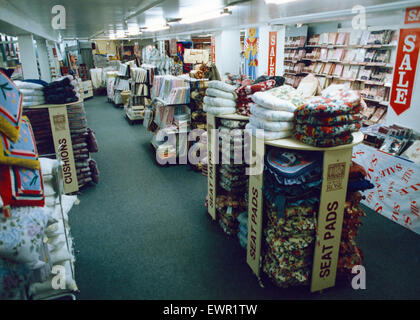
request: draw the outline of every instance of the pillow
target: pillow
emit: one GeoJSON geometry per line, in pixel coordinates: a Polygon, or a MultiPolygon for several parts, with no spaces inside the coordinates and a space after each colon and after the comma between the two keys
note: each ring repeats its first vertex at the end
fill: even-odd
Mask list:
{"type": "Polygon", "coordinates": [[[42,92],[42,91],[44,87],[43,85],[31,82],[15,81],[16,86],[20,89],[34,90],[38,90],[42,92]]]}
{"type": "Polygon", "coordinates": [[[279,98],[270,94],[268,90],[267,92],[258,92],[252,95],[252,100],[256,103],[265,108],[270,109],[276,110],[280,111],[293,112],[295,111],[296,107],[291,101],[279,98]]]}
{"type": "Polygon", "coordinates": [[[266,91],[276,86],[276,81],[274,80],[268,80],[261,82],[250,85],[245,85],[240,87],[235,90],[238,96],[246,96],[255,93],[255,92],[266,91]]]}
{"type": "Polygon", "coordinates": [[[20,206],[44,206],[44,194],[42,177],[39,170],[26,168],[15,166],[10,166],[0,165],[0,193],[5,205],[20,206]]]}
{"type": "Polygon", "coordinates": [[[250,122],[254,127],[267,130],[274,131],[289,131],[293,129],[293,123],[291,122],[270,121],[267,121],[263,119],[261,119],[253,115],[250,118],[250,122]]]}
{"type": "Polygon", "coordinates": [[[288,131],[278,131],[278,132],[260,129],[255,127],[250,123],[246,124],[246,129],[252,132],[250,133],[258,138],[266,140],[275,140],[284,138],[289,137],[292,135],[292,130],[288,131]],[[259,129],[258,131],[256,130],[259,129]]]}
{"type": "Polygon", "coordinates": [[[23,97],[18,88],[4,73],[0,71],[0,134],[3,134],[13,142],[18,142],[22,115],[22,101],[23,97]]]}
{"type": "Polygon", "coordinates": [[[204,104],[203,109],[206,112],[216,115],[232,114],[235,113],[236,109],[233,107],[224,107],[226,108],[210,106],[206,104],[204,104]]]}
{"type": "Polygon", "coordinates": [[[293,121],[294,117],[294,113],[291,112],[281,111],[272,110],[264,108],[256,104],[251,104],[250,106],[251,114],[256,116],[261,119],[265,119],[267,121],[293,121]]]}
{"type": "Polygon", "coordinates": [[[44,94],[42,90],[25,89],[21,88],[19,89],[23,96],[25,101],[26,96],[27,97],[35,96],[44,97],[44,94]]]}
{"type": "Polygon", "coordinates": [[[216,107],[229,108],[234,108],[236,107],[236,103],[234,100],[219,98],[215,98],[207,96],[203,100],[205,104],[216,107]]]}
{"type": "Polygon", "coordinates": [[[0,258],[0,300],[12,299],[17,296],[17,294],[21,292],[21,290],[25,290],[25,287],[29,284],[30,280],[31,272],[25,264],[21,263],[17,263],[4,258],[0,258]]]}
{"type": "Polygon", "coordinates": [[[16,143],[7,138],[4,134],[0,133],[0,163],[8,165],[15,165],[24,167],[32,169],[39,169],[39,165],[38,154],[32,128],[29,121],[27,117],[22,117],[21,122],[21,126],[19,134],[19,138],[16,143]]]}
{"type": "Polygon", "coordinates": [[[60,249],[50,252],[51,260],[54,266],[55,264],[61,263],[68,260],[73,260],[73,255],[69,253],[69,252],[67,249],[67,245],[64,244],[60,249]]]}
{"type": "Polygon", "coordinates": [[[234,93],[236,88],[233,86],[221,81],[214,80],[208,82],[208,88],[212,88],[228,92],[233,93],[234,93]]]}
{"type": "Polygon", "coordinates": [[[13,261],[24,263],[32,270],[37,269],[46,263],[39,260],[41,247],[45,229],[48,222],[48,212],[44,208],[38,207],[16,207],[12,209],[12,214],[10,218],[0,220],[0,226],[1,230],[0,235],[0,256],[13,261]]]}
{"type": "Polygon", "coordinates": [[[236,100],[237,98],[236,94],[234,93],[224,91],[212,88],[208,88],[206,91],[206,94],[207,96],[216,97],[233,100],[236,100]]]}

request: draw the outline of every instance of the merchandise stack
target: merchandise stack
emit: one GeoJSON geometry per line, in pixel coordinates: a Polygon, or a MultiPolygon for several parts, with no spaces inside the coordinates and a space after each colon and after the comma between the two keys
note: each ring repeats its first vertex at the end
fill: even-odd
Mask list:
{"type": "Polygon", "coordinates": [[[297,108],[295,112],[295,137],[301,142],[318,147],[330,147],[347,144],[350,144],[353,140],[352,132],[358,131],[361,127],[361,117],[360,113],[361,109],[361,98],[359,92],[351,90],[341,89],[337,89],[333,86],[323,92],[322,96],[313,97],[308,99],[305,104],[297,108]]]}
{"type": "Polygon", "coordinates": [[[220,164],[217,169],[218,179],[218,195],[216,201],[216,207],[220,224],[225,233],[229,235],[237,235],[239,228],[239,224],[237,218],[240,213],[247,210],[248,196],[248,177],[246,174],[246,169],[247,165],[244,162],[244,150],[248,147],[244,141],[244,134],[245,121],[237,121],[224,119],[220,119],[219,134],[219,144],[221,152],[220,157],[220,164]]]}
{"type": "Polygon", "coordinates": [[[235,87],[221,81],[214,80],[208,83],[208,88],[206,91],[206,95],[204,98],[204,104],[203,111],[216,115],[232,114],[236,112],[236,106],[237,96],[235,92],[235,87]]]}
{"type": "Polygon", "coordinates": [[[77,81],[70,74],[58,80],[52,82],[47,85],[43,88],[46,104],[66,104],[79,101],[80,97],[80,94],[78,90],[79,86],[77,81]]]}
{"type": "Polygon", "coordinates": [[[36,83],[27,81],[15,81],[15,84],[19,89],[23,97],[22,107],[26,107],[40,105],[42,105],[46,103],[43,90],[46,83],[44,84],[39,83],[41,82],[36,83]]]}
{"type": "Polygon", "coordinates": [[[244,85],[234,90],[237,95],[237,113],[244,116],[250,116],[251,114],[250,110],[250,106],[253,102],[251,97],[254,93],[266,91],[275,87],[276,87],[276,80],[268,80],[261,82],[250,85],[244,85]]]}
{"type": "MultiPolygon", "coordinates": [[[[90,157],[90,153],[98,152],[97,142],[93,130],[87,127],[87,120],[83,102],[75,104],[71,104],[66,107],[72,144],[73,152],[78,179],[79,188],[92,183],[98,184],[99,180],[99,173],[96,162],[90,157]]],[[[41,108],[39,109],[24,109],[24,114],[30,119],[33,124],[33,130],[40,156],[52,158],[56,158],[56,152],[52,132],[48,108],[41,108]]]]}
{"type": "Polygon", "coordinates": [[[263,261],[263,270],[278,286],[285,287],[309,284],[313,257],[317,217],[322,179],[322,157],[319,153],[287,150],[276,148],[268,150],[265,161],[264,182],[264,196],[265,200],[264,211],[267,221],[264,231],[266,249],[263,261]]]}
{"type": "Polygon", "coordinates": [[[99,181],[99,171],[95,160],[90,157],[90,153],[98,152],[98,147],[95,135],[92,129],[88,128],[86,114],[83,103],[80,103],[67,106],[67,111],[70,131],[72,142],[73,151],[78,181],[79,189],[94,182],[96,185],[99,181]]]}
{"type": "Polygon", "coordinates": [[[238,238],[240,244],[245,250],[247,247],[248,227],[248,211],[244,211],[238,215],[237,219],[239,223],[239,227],[238,238]]]}
{"type": "Polygon", "coordinates": [[[294,112],[298,106],[303,105],[304,99],[300,92],[289,86],[285,85],[283,86],[274,88],[264,92],[257,92],[251,96],[254,104],[252,104],[250,109],[251,113],[250,122],[247,126],[247,129],[251,131],[253,135],[263,138],[265,140],[274,140],[288,137],[292,135],[294,112]]]}
{"type": "Polygon", "coordinates": [[[118,71],[109,71],[107,72],[106,73],[105,80],[106,84],[108,101],[112,101],[114,96],[114,92],[115,82],[118,75],[118,71]]]}
{"type": "MultiPolygon", "coordinates": [[[[47,280],[51,273],[52,267],[73,259],[68,249],[72,247],[67,243],[66,247],[60,242],[48,246],[45,236],[48,229],[62,217],[62,197],[57,196],[51,201],[44,196],[54,193],[60,193],[62,186],[57,180],[45,175],[48,171],[38,157],[35,139],[29,119],[22,115],[22,96],[18,88],[7,76],[0,72],[0,82],[1,86],[0,103],[4,111],[0,115],[0,261],[0,299],[27,299],[33,295],[27,289],[47,280]]],[[[74,200],[66,204],[68,211],[73,206],[74,200]]],[[[66,288],[71,291],[77,289],[73,280],[72,287],[66,288]]],[[[69,275],[67,279],[75,279],[69,275]]],[[[55,166],[60,167],[56,161],[55,166]]],[[[51,285],[51,281],[46,282],[51,285]]]]}
{"type": "Polygon", "coordinates": [[[357,245],[356,240],[359,230],[362,223],[361,219],[366,216],[360,205],[360,201],[364,198],[360,192],[366,190],[374,188],[374,186],[367,178],[367,172],[362,166],[354,162],[351,163],[349,174],[349,179],[346,203],[345,203],[342,232],[341,238],[337,271],[337,279],[345,279],[347,280],[352,277],[352,269],[354,265],[363,265],[362,261],[363,257],[362,250],[357,245]]]}
{"type": "Polygon", "coordinates": [[[235,87],[238,87],[245,86],[253,84],[253,80],[249,78],[250,77],[244,74],[240,75],[238,75],[230,73],[226,73],[225,75],[224,82],[231,85],[235,87]]]}

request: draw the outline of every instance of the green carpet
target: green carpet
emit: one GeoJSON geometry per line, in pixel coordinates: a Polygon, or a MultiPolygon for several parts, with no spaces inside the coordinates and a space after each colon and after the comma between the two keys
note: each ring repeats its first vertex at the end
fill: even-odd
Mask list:
{"type": "Polygon", "coordinates": [[[98,163],[100,174],[100,182],[97,186],[86,189],[80,197],[80,205],[74,207],[69,215],[75,247],[79,252],[76,257],[76,278],[79,289],[78,299],[420,299],[420,236],[369,210],[360,231],[359,242],[365,257],[367,290],[353,290],[349,281],[321,293],[311,294],[308,288],[279,289],[268,282],[261,289],[246,262],[246,252],[240,246],[236,238],[228,238],[209,217],[204,206],[207,185],[205,177],[184,166],[161,167],[156,164],[149,143],[151,135],[142,125],[130,126],[124,118],[122,109],[117,109],[103,97],[96,97],[85,102],[89,125],[96,133],[100,151],[92,156],[98,163]]]}

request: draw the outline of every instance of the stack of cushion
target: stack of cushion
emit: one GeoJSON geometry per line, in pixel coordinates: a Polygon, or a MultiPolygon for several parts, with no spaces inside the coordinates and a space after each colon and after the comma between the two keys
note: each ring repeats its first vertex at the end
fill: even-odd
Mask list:
{"type": "Polygon", "coordinates": [[[264,182],[265,214],[267,218],[267,223],[264,233],[267,249],[263,262],[263,270],[279,287],[287,287],[297,285],[308,285],[311,273],[316,227],[316,217],[318,209],[322,175],[322,161],[321,155],[314,153],[308,153],[279,149],[272,149],[267,152],[265,163],[264,182]]]}
{"type": "Polygon", "coordinates": [[[78,84],[76,80],[74,80],[73,76],[64,76],[61,80],[54,81],[45,86],[43,89],[46,103],[49,104],[65,104],[75,102],[79,100],[80,96],[78,89],[78,84]]]}
{"type": "Polygon", "coordinates": [[[250,77],[244,74],[240,75],[236,75],[231,73],[226,73],[225,76],[225,82],[235,87],[238,87],[250,85],[253,83],[253,80],[249,78],[250,77]]]}
{"type": "Polygon", "coordinates": [[[238,214],[246,210],[247,206],[248,177],[246,174],[246,164],[244,164],[244,150],[246,147],[244,144],[244,133],[245,121],[235,121],[224,119],[220,119],[219,134],[219,145],[221,149],[221,155],[219,159],[218,173],[218,191],[219,197],[227,197],[232,200],[227,206],[218,209],[219,222],[225,232],[229,235],[237,235],[239,225],[237,219],[238,214]]]}
{"type": "Polygon", "coordinates": [[[237,104],[237,113],[244,116],[251,116],[250,108],[250,104],[253,103],[251,97],[254,93],[266,91],[275,87],[277,82],[274,80],[267,80],[262,82],[261,82],[250,85],[244,85],[236,89],[235,91],[238,97],[237,104]]]}
{"type": "Polygon", "coordinates": [[[361,107],[361,100],[360,93],[356,91],[340,89],[324,93],[323,96],[319,96],[308,99],[305,104],[297,108],[295,112],[295,137],[301,142],[318,147],[330,147],[352,143],[353,139],[352,132],[358,131],[361,127],[362,116],[360,115],[361,107]]]}
{"type": "Polygon", "coordinates": [[[51,125],[49,117],[49,113],[47,108],[42,108],[38,109],[24,109],[23,114],[29,118],[31,123],[36,141],[38,151],[40,156],[50,156],[55,155],[54,141],[53,141],[51,125]]]}
{"type": "Polygon", "coordinates": [[[292,135],[294,112],[298,106],[303,105],[304,99],[298,91],[289,86],[280,86],[264,92],[257,92],[251,96],[254,103],[250,107],[251,115],[247,129],[251,131],[252,134],[265,140],[273,140],[288,137],[292,135]]]}
{"type": "Polygon", "coordinates": [[[79,188],[90,184],[91,182],[98,183],[99,179],[99,170],[98,172],[96,161],[90,158],[90,152],[98,152],[98,149],[93,131],[87,127],[87,121],[86,114],[83,103],[67,105],[67,111],[70,131],[71,135],[74,157],[78,179],[79,188]]]}
{"type": "Polygon", "coordinates": [[[248,211],[244,211],[238,215],[237,219],[239,223],[239,226],[238,239],[241,246],[246,249],[247,247],[248,227],[248,211]]]}
{"type": "Polygon", "coordinates": [[[206,95],[204,98],[204,104],[203,111],[216,115],[231,114],[235,113],[236,109],[236,104],[237,96],[235,92],[235,87],[220,81],[213,80],[208,83],[208,88],[206,91],[206,95]]]}
{"type": "Polygon", "coordinates": [[[41,84],[34,83],[30,82],[19,81],[15,81],[16,86],[18,87],[23,96],[23,101],[22,106],[25,107],[40,105],[45,104],[46,102],[43,90],[44,86],[41,84]]]}
{"type": "Polygon", "coordinates": [[[362,250],[357,245],[356,240],[362,221],[361,219],[366,215],[359,204],[363,197],[359,191],[362,191],[374,188],[374,185],[369,182],[365,169],[360,165],[354,162],[351,163],[349,174],[349,179],[347,191],[347,196],[345,205],[342,231],[337,271],[337,278],[348,280],[353,277],[352,268],[356,265],[363,265],[363,259],[362,250]],[[365,183],[360,184],[361,180],[365,183]]]}

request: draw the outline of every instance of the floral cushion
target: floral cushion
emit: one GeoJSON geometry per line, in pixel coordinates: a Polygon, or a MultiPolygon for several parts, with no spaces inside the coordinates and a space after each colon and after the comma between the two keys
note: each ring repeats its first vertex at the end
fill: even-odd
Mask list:
{"type": "Polygon", "coordinates": [[[359,114],[341,114],[343,115],[333,116],[318,117],[312,116],[307,116],[305,117],[301,116],[296,118],[296,122],[299,123],[305,123],[313,125],[320,125],[324,126],[328,125],[345,124],[358,122],[362,120],[362,116],[359,114]]]}
{"type": "Polygon", "coordinates": [[[22,115],[22,100],[23,98],[18,88],[4,73],[0,71],[0,132],[13,142],[17,141],[19,137],[19,132],[21,123],[22,115]]]}
{"type": "Polygon", "coordinates": [[[4,258],[0,258],[0,300],[14,299],[29,283],[31,274],[30,271],[26,265],[22,263],[17,263],[4,258]]]}
{"type": "Polygon", "coordinates": [[[347,134],[358,131],[361,127],[361,123],[355,123],[351,124],[345,124],[337,125],[339,124],[328,126],[316,126],[304,124],[295,124],[295,131],[310,137],[319,138],[325,138],[334,137],[340,135],[347,134]]]}
{"type": "Polygon", "coordinates": [[[44,194],[42,176],[39,170],[15,166],[10,166],[0,165],[0,193],[5,205],[20,206],[44,206],[44,194]]]}
{"type": "Polygon", "coordinates": [[[19,138],[17,142],[14,142],[7,138],[8,137],[0,132],[0,164],[13,165],[21,166],[32,169],[39,169],[39,165],[38,154],[37,150],[34,136],[31,125],[27,117],[22,117],[21,124],[21,128],[19,134],[19,138]]]}
{"type": "Polygon", "coordinates": [[[308,116],[331,117],[336,116],[344,114],[355,114],[361,112],[360,97],[359,95],[359,103],[357,103],[352,99],[343,100],[317,96],[309,99],[305,104],[297,108],[295,112],[295,118],[308,116]]]}
{"type": "Polygon", "coordinates": [[[10,218],[0,218],[0,225],[1,230],[0,235],[0,256],[13,261],[24,263],[32,270],[42,267],[45,263],[39,260],[41,247],[45,229],[49,218],[49,211],[40,207],[16,207],[12,209],[12,214],[10,218]]]}
{"type": "Polygon", "coordinates": [[[240,87],[235,90],[238,96],[246,96],[255,93],[255,92],[266,91],[276,86],[276,84],[275,80],[268,80],[266,81],[250,85],[244,85],[240,87]]]}
{"type": "Polygon", "coordinates": [[[335,137],[317,138],[309,137],[309,136],[299,133],[295,133],[295,135],[296,139],[306,144],[311,145],[317,147],[332,147],[342,145],[349,144],[353,142],[353,137],[351,133],[347,133],[343,135],[333,136],[335,137]]]}

